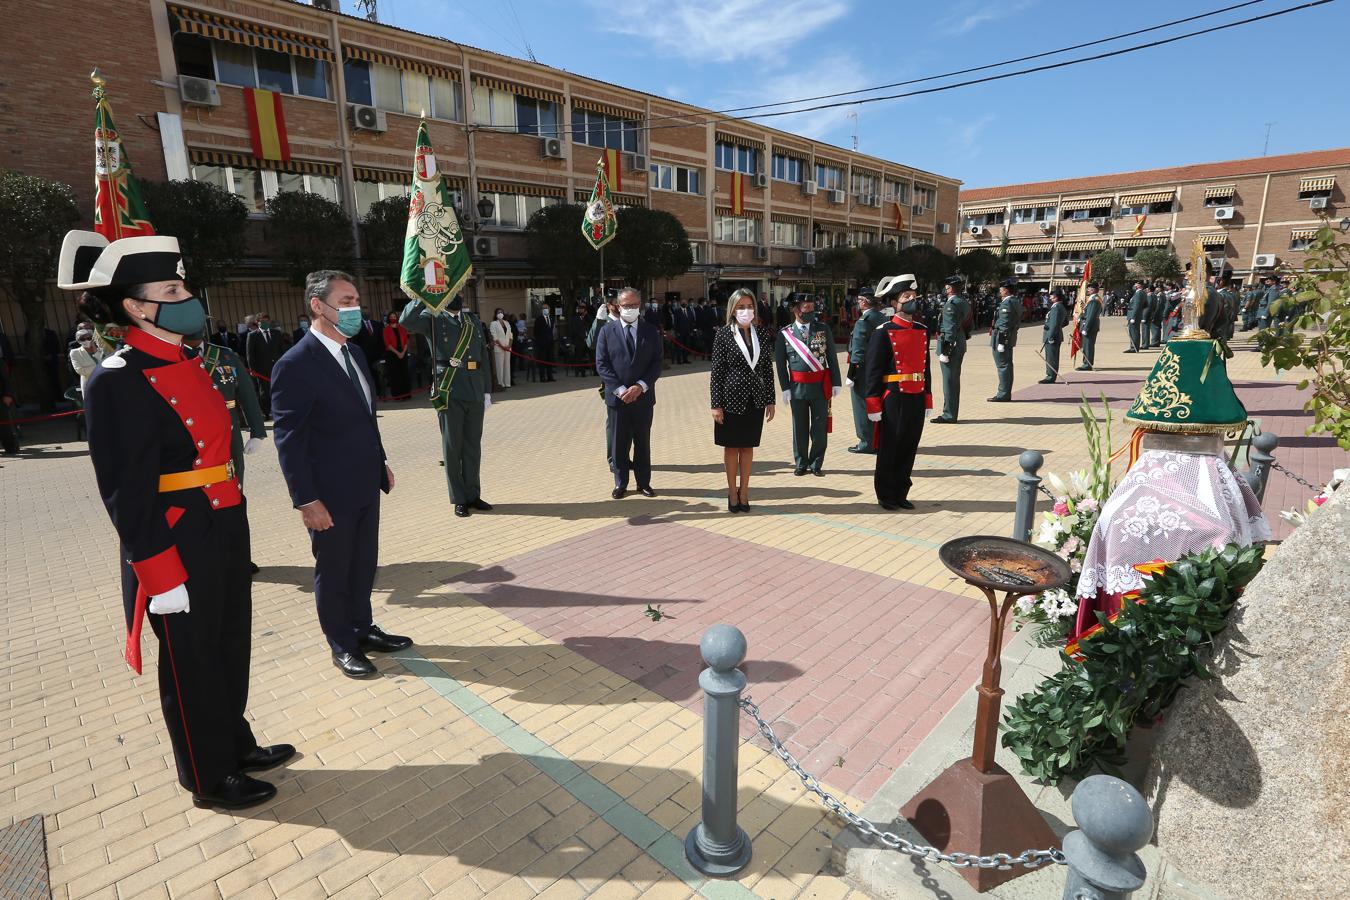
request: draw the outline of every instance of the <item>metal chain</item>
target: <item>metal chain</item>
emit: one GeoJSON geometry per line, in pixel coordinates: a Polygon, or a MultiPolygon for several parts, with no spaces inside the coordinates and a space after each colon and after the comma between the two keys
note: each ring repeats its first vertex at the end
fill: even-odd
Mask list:
{"type": "Polygon", "coordinates": [[[854,813],[835,797],[822,788],[818,779],[805,771],[776,735],[772,727],[762,716],[758,707],[749,696],[739,699],[739,706],[751,717],[774,752],[800,779],[808,792],[815,794],[828,809],[861,833],[905,854],[935,862],[946,862],[958,868],[970,867],[1008,870],[1018,865],[1028,868],[1036,868],[1047,863],[1068,864],[1062,852],[1056,849],[1044,850],[1029,849],[1016,856],[1006,853],[998,853],[982,856],[960,852],[944,853],[931,846],[917,845],[894,833],[882,829],[872,822],[854,813]]]}
{"type": "Polygon", "coordinates": [[[1295,481],[1302,486],[1320,494],[1322,488],[1312,484],[1303,478],[1289,470],[1276,461],[1272,461],[1270,465],[1275,470],[1280,472],[1289,478],[1295,481]]]}
{"type": "Polygon", "coordinates": [[[1055,495],[1042,484],[1037,484],[1037,490],[1046,497],[1052,500],[1052,501],[1057,499],[1055,495]]]}

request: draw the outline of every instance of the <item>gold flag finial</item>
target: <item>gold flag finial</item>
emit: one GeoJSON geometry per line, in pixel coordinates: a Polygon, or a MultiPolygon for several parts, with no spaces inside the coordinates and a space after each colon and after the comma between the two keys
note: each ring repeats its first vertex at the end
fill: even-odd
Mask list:
{"type": "Polygon", "coordinates": [[[103,100],[106,92],[106,79],[99,68],[95,67],[90,74],[90,79],[94,86],[92,94],[96,100],[103,100]]]}

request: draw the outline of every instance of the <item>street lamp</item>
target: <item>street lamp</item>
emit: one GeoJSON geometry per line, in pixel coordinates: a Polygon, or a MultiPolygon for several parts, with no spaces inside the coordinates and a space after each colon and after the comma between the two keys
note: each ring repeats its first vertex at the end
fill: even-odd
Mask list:
{"type": "Polygon", "coordinates": [[[480,220],[490,220],[493,215],[495,207],[493,202],[489,197],[483,196],[478,201],[476,205],[480,220]]]}
{"type": "Polygon", "coordinates": [[[781,267],[775,267],[773,270],[773,275],[776,280],[782,277],[783,271],[781,267]]]}
{"type": "Polygon", "coordinates": [[[1350,233],[1350,215],[1342,219],[1339,223],[1339,230],[1343,233],[1350,233]]]}

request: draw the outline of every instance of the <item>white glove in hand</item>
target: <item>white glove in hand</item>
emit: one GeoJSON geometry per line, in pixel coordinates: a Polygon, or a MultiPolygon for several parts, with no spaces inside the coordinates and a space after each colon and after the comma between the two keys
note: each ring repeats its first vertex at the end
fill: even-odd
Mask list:
{"type": "Polygon", "coordinates": [[[492,403],[491,393],[485,393],[484,397],[485,397],[484,405],[486,410],[491,407],[492,403]]]}
{"type": "Polygon", "coordinates": [[[791,390],[784,390],[782,393],[782,399],[785,404],[789,404],[791,401],[791,390]]]}
{"type": "Polygon", "coordinates": [[[868,420],[872,422],[880,422],[882,417],[882,413],[878,412],[874,413],[868,413],[867,416],[868,420]]]}
{"type": "Polygon", "coordinates": [[[1000,343],[996,348],[999,353],[1005,352],[1005,345],[1000,343]]]}
{"type": "Polygon", "coordinates": [[[948,364],[950,362],[950,358],[944,354],[940,354],[938,358],[940,363],[944,364],[948,364]]]}
{"type": "Polygon", "coordinates": [[[250,437],[246,442],[242,452],[247,455],[254,453],[261,445],[263,439],[250,437]]]}
{"type": "Polygon", "coordinates": [[[831,398],[837,397],[841,389],[839,386],[832,386],[831,393],[831,398]]]}
{"type": "Polygon", "coordinates": [[[852,387],[854,383],[851,379],[846,376],[844,380],[844,386],[848,387],[852,387]]]}
{"type": "Polygon", "coordinates": [[[148,607],[149,612],[160,615],[189,611],[189,596],[185,585],[180,585],[164,593],[151,596],[148,607]]]}

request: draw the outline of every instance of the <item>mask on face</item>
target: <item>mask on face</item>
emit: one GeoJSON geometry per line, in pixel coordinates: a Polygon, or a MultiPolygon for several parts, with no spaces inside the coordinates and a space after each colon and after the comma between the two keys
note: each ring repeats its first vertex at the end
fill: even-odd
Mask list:
{"type": "Polygon", "coordinates": [[[816,316],[815,312],[801,312],[799,319],[805,324],[810,324],[816,322],[816,316]]]}
{"type": "Polygon", "coordinates": [[[640,309],[634,308],[620,308],[620,316],[623,322],[627,324],[631,324],[637,321],[640,315],[640,309]]]}
{"type": "Polygon", "coordinates": [[[748,309],[738,309],[735,313],[735,317],[738,323],[743,326],[747,326],[751,324],[755,317],[755,311],[748,309]]]}
{"type": "Polygon", "coordinates": [[[362,311],[357,307],[343,308],[338,308],[325,303],[325,305],[337,312],[337,319],[334,326],[341,335],[348,338],[354,337],[361,329],[363,322],[362,311]]]}
{"type": "Polygon", "coordinates": [[[260,323],[261,329],[265,331],[270,331],[273,327],[271,321],[264,321],[260,323]]]}
{"type": "Polygon", "coordinates": [[[505,319],[505,314],[502,312],[498,312],[496,315],[496,319],[500,321],[505,319]]]}
{"type": "Polygon", "coordinates": [[[310,328],[310,322],[307,320],[300,320],[298,328],[303,332],[307,332],[310,328]]]}
{"type": "Polygon", "coordinates": [[[448,308],[453,311],[457,312],[463,308],[463,299],[461,295],[457,295],[448,303],[448,308]]]}
{"type": "Polygon", "coordinates": [[[917,311],[918,303],[916,299],[902,300],[899,308],[901,313],[908,315],[912,315],[917,311]]]}
{"type": "Polygon", "coordinates": [[[179,335],[199,335],[206,325],[206,311],[200,300],[194,296],[176,303],[158,303],[154,324],[158,327],[179,335]]]}

